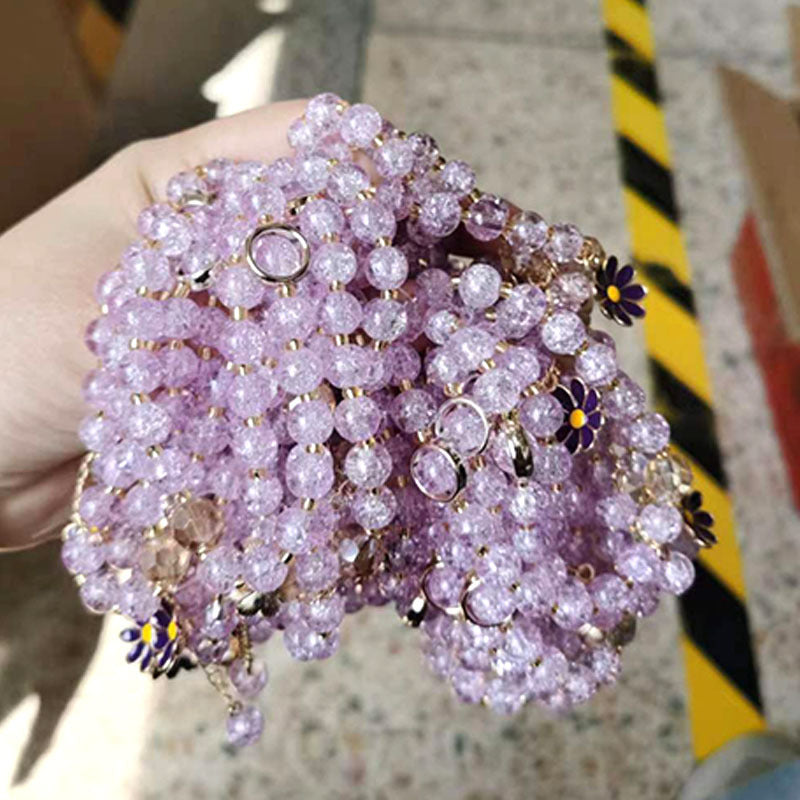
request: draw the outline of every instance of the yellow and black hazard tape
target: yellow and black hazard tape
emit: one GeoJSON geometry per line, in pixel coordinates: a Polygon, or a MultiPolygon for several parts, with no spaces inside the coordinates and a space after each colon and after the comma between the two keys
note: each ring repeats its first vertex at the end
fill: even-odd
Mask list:
{"type": "Polygon", "coordinates": [[[657,407],[671,423],[674,446],[689,460],[707,508],[715,514],[719,545],[700,554],[695,585],[680,599],[690,720],[694,753],[700,759],[739,734],[763,729],[764,717],[746,606],[746,595],[727,481],[716,436],[710,384],[691,284],[691,271],[682,236],[672,176],[670,150],[656,71],[654,43],[645,0],[603,0],[613,111],[633,259],[648,290],[645,336],[657,407]]]}

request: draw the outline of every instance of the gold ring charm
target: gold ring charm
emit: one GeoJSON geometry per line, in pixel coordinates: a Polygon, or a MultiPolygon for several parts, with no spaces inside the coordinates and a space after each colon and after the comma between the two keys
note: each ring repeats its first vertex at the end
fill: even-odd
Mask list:
{"type": "Polygon", "coordinates": [[[257,227],[248,237],[245,244],[246,259],[250,269],[259,279],[268,284],[275,285],[294,283],[304,276],[310,264],[310,246],[308,241],[296,228],[280,223],[275,223],[257,227]],[[257,263],[253,249],[257,241],[267,236],[276,236],[288,240],[299,252],[299,260],[297,266],[285,274],[269,272],[257,263]]]}

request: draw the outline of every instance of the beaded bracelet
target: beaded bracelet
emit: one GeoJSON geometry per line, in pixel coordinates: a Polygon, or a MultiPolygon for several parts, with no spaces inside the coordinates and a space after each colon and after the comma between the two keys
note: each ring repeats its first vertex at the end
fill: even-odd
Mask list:
{"type": "Polygon", "coordinates": [[[553,225],[476,188],[474,172],[463,161],[444,161],[432,137],[400,132],[372,108],[323,93],[288,130],[293,156],[269,164],[218,159],[169,180],[165,201],[145,209],[138,218],[139,238],[96,286],[101,313],[88,330],[86,342],[99,361],[83,386],[90,412],[79,431],[88,452],[79,473],[71,521],[63,531],[63,557],[89,610],[126,615],[127,659],[157,678],[200,666],[228,703],[227,737],[236,746],[256,741],[264,723],[252,701],[268,680],[253,648],[279,630],[290,655],[300,660],[327,658],[337,649],[342,617],[367,605],[394,604],[402,620],[421,629],[424,655],[462,700],[511,714],[529,700],[560,710],[584,701],[619,674],[621,647],[633,638],[636,618],[652,614],[662,593],[681,594],[694,580],[693,556],[715,540],[685,460],[668,449],[669,424],[647,409],[643,390],[617,367],[613,338],[588,326],[593,305],[625,327],[644,314],[635,273],[571,225],[553,225]]]}

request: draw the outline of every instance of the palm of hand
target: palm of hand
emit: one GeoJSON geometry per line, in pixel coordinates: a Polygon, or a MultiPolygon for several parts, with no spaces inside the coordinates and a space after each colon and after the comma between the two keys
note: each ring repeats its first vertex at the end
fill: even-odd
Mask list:
{"type": "Polygon", "coordinates": [[[85,409],[81,396],[81,381],[94,362],[84,343],[84,330],[97,311],[92,291],[99,275],[113,267],[125,246],[136,237],[137,213],[161,193],[170,175],[218,156],[270,160],[286,153],[285,132],[289,122],[303,110],[302,101],[278,104],[200,126],[180,134],[136,144],[120,152],[92,174],[0,237],[0,263],[5,274],[5,288],[0,298],[0,362],[5,373],[0,398],[0,548],[25,546],[49,536],[65,521],[82,447],[76,432],[85,409]]]}

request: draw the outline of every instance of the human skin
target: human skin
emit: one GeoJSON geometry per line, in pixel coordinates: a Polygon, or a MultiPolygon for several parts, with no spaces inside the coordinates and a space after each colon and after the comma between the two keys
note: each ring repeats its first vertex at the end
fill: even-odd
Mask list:
{"type": "MultiPolygon", "coordinates": [[[[93,292],[98,276],[114,268],[124,248],[139,236],[135,225],[141,209],[163,197],[166,183],[174,174],[220,157],[269,161],[291,153],[285,137],[289,124],[304,112],[306,100],[294,100],[271,105],[215,121],[173,135],[134,143],[119,152],[88,176],[0,236],[0,265],[4,287],[0,295],[0,486],[0,550],[30,547],[57,534],[68,518],[79,463],[84,451],[76,431],[87,410],[81,394],[82,379],[97,363],[83,341],[86,327],[99,314],[93,292]]],[[[478,243],[459,230],[449,242],[449,250],[475,256],[493,253],[495,243],[478,243]]]]}
{"type": "Polygon", "coordinates": [[[125,148],[78,183],[0,236],[0,268],[4,280],[0,299],[0,368],[3,372],[0,393],[0,550],[28,547],[54,535],[67,518],[78,465],[83,449],[76,432],[86,409],[80,393],[83,377],[96,364],[84,341],[84,330],[97,313],[93,290],[98,277],[115,266],[125,246],[137,237],[136,220],[140,210],[162,196],[167,180],[176,173],[219,157],[268,161],[289,153],[286,131],[291,121],[303,112],[305,101],[282,102],[212,122],[166,137],[138,142],[125,148]]]}

